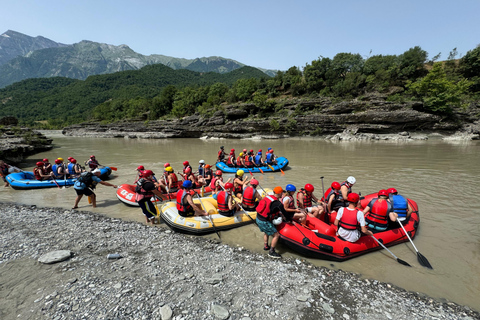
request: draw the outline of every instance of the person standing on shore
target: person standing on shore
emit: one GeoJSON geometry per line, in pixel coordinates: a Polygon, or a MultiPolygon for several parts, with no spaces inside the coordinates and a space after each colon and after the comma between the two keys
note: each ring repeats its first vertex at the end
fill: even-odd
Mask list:
{"type": "Polygon", "coordinates": [[[160,200],[162,196],[161,191],[158,191],[159,184],[153,180],[153,172],[150,170],[144,170],[141,177],[136,183],[136,187],[135,189],[136,193],[135,200],[139,205],[141,209],[147,220],[147,224],[150,223],[155,224],[155,218],[157,214],[155,207],[151,200],[152,197],[157,196],[160,200]]]}
{"type": "Polygon", "coordinates": [[[112,187],[117,188],[117,185],[114,185],[107,182],[102,181],[99,177],[101,173],[100,169],[97,168],[91,172],[86,172],[82,173],[75,183],[74,188],[77,194],[74,205],[72,209],[78,209],[78,204],[81,199],[84,195],[91,198],[92,202],[92,207],[96,209],[96,194],[92,191],[94,188],[94,183],[99,183],[103,185],[112,187]]]}

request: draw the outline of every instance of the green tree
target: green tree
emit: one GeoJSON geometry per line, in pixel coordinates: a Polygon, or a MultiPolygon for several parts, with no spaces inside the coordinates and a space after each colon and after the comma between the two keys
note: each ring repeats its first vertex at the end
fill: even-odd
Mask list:
{"type": "Polygon", "coordinates": [[[460,59],[459,68],[462,75],[466,78],[472,81],[472,85],[469,90],[476,93],[480,92],[480,44],[474,49],[469,51],[460,59]]]}
{"type": "Polygon", "coordinates": [[[398,57],[398,68],[396,76],[401,80],[415,80],[426,75],[428,71],[425,67],[426,60],[428,55],[426,51],[422,50],[420,46],[416,46],[408,50],[398,57]]]}
{"type": "Polygon", "coordinates": [[[326,88],[326,75],[332,64],[332,60],[329,58],[322,58],[321,59],[312,61],[312,64],[310,65],[307,64],[304,69],[304,74],[306,89],[308,93],[319,92],[326,88]]]}

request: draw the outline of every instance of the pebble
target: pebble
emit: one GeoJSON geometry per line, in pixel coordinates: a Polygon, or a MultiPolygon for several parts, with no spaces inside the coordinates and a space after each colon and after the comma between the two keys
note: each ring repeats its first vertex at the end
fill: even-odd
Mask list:
{"type": "Polygon", "coordinates": [[[213,304],[212,308],[214,314],[218,319],[225,320],[229,318],[230,314],[228,310],[228,309],[221,305],[213,304]]]}
{"type": "Polygon", "coordinates": [[[160,315],[162,320],[170,320],[172,318],[173,314],[173,312],[169,305],[163,305],[160,309],[160,315]]]}
{"type": "Polygon", "coordinates": [[[55,251],[52,251],[42,255],[38,260],[40,262],[46,264],[51,264],[67,260],[68,259],[72,256],[72,252],[69,250],[59,250],[55,251]]]}

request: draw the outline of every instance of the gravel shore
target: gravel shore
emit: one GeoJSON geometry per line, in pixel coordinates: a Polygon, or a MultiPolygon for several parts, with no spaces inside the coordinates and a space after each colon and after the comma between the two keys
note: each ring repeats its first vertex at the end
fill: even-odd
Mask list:
{"type": "Polygon", "coordinates": [[[154,227],[107,217],[93,213],[51,208],[41,208],[0,203],[0,319],[245,319],[472,319],[480,319],[480,313],[454,303],[440,301],[375,280],[362,279],[355,274],[315,267],[295,259],[272,260],[268,256],[250,252],[240,247],[233,248],[214,240],[175,233],[164,226],[154,227]],[[38,259],[46,253],[58,250],[70,250],[73,256],[62,262],[51,264],[40,263],[38,259]],[[120,259],[108,259],[107,254],[120,254],[120,259]]]}

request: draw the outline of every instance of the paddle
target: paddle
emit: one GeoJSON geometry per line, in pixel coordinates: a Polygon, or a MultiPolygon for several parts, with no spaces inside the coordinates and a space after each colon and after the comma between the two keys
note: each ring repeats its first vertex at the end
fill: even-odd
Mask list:
{"type": "MultiPolygon", "coordinates": [[[[240,203],[239,205],[240,209],[256,224],[257,224],[256,222],[244,209],[240,203]]],[[[223,186],[219,184],[223,190],[224,191],[226,191],[224,187],[223,186]]],[[[234,200],[232,195],[232,199],[235,204],[237,204],[237,201],[236,203],[235,198],[234,200]]]]}
{"type": "Polygon", "coordinates": [[[52,174],[52,179],[59,189],[61,189],[60,185],[58,184],[54,176],[52,174]]]}
{"type": "Polygon", "coordinates": [[[63,189],[67,188],[66,187],[66,178],[67,180],[66,175],[66,168],[64,165],[64,184],[63,189]]]}
{"type": "Polygon", "coordinates": [[[276,170],[270,165],[268,163],[267,165],[272,171],[273,172],[276,170]]]}
{"type": "Polygon", "coordinates": [[[425,267],[430,269],[434,269],[433,268],[429,262],[417,249],[412,240],[406,231],[402,223],[397,219],[398,222],[402,228],[406,236],[407,236],[411,243],[417,253],[417,258],[420,264],[425,267]]]}
{"type": "Polygon", "coordinates": [[[117,167],[113,167],[112,166],[108,167],[110,168],[114,171],[117,171],[117,167]]]}
{"type": "Polygon", "coordinates": [[[285,174],[283,170],[281,168],[280,170],[283,176],[285,174]]]}
{"type": "MultiPolygon", "coordinates": [[[[216,233],[219,238],[220,240],[221,238],[214,224],[212,219],[211,218],[209,213],[207,213],[209,219],[216,233]]],[[[197,196],[204,211],[205,210],[206,212],[206,207],[204,206],[202,201],[201,198],[198,193],[195,192],[195,193],[197,196]]]]}
{"type": "Polygon", "coordinates": [[[396,256],[382,243],[372,235],[370,236],[381,246],[391,254],[399,263],[404,265],[407,266],[411,267],[412,266],[405,261],[400,259],[396,256]]]}
{"type": "Polygon", "coordinates": [[[263,174],[264,174],[263,170],[259,167],[258,166],[259,171],[263,174]]]}

